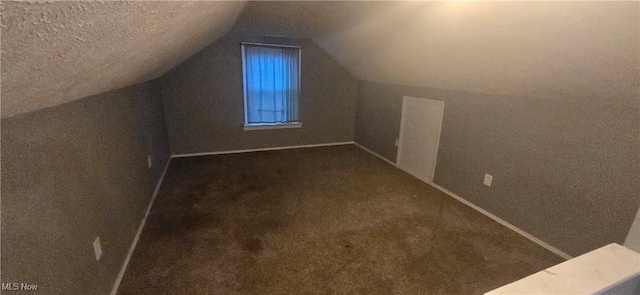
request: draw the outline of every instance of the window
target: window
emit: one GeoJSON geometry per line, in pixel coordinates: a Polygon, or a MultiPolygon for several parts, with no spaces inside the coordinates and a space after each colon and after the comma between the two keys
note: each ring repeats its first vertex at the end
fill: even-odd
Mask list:
{"type": "Polygon", "coordinates": [[[247,130],[281,128],[300,128],[303,124],[299,122],[298,111],[298,104],[300,77],[300,47],[292,46],[246,43],[242,43],[245,118],[244,129],[247,130]]]}

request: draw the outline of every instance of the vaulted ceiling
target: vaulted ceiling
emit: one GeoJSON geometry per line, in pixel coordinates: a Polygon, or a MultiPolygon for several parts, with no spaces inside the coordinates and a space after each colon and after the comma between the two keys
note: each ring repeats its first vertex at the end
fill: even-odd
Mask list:
{"type": "Polygon", "coordinates": [[[377,15],[372,15],[355,27],[318,37],[313,39],[360,79],[410,85],[549,98],[562,97],[587,97],[601,99],[627,100],[632,97],[638,98],[640,82],[640,2],[571,2],[515,2],[410,2],[400,4],[377,15]]]}
{"type": "Polygon", "coordinates": [[[237,29],[250,33],[311,38],[359,79],[409,85],[539,97],[572,96],[625,99],[638,97],[640,84],[640,4],[636,2],[278,2],[189,2],[185,1],[139,2],[2,2],[2,118],[63,103],[158,77],[228,31],[234,23],[237,29]]]}
{"type": "Polygon", "coordinates": [[[164,1],[148,2],[126,1],[78,1],[18,2],[2,1],[2,50],[1,54],[2,118],[63,103],[145,81],[158,77],[227,32],[244,6],[245,2],[196,2],[164,1]]]}

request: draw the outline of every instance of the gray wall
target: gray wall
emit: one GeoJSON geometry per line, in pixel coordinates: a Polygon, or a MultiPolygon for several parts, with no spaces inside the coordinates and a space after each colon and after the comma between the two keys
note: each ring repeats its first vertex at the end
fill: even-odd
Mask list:
{"type": "Polygon", "coordinates": [[[150,200],[152,191],[168,159],[169,150],[159,89],[155,82],[148,82],[54,107],[1,120],[2,133],[1,160],[2,176],[1,182],[2,204],[2,283],[23,282],[38,285],[38,291],[27,294],[109,294],[150,200]],[[100,262],[95,260],[92,244],[96,236],[100,236],[104,253],[100,262]],[[153,155],[153,165],[151,169],[147,167],[147,155],[153,155]]]}
{"type": "Polygon", "coordinates": [[[612,242],[623,244],[640,203],[639,132],[638,100],[634,98],[603,99],[566,97],[554,99],[540,99],[440,89],[412,87],[361,81],[358,90],[355,141],[394,162],[396,157],[395,139],[398,135],[403,95],[442,100],[446,102],[436,170],[434,182],[441,186],[571,255],[578,255],[612,242]],[[484,173],[491,173],[494,177],[491,188],[482,185],[484,173]]]}
{"type": "Polygon", "coordinates": [[[625,240],[624,246],[633,250],[640,253],[640,207],[637,212],[633,223],[631,227],[625,240]]]}
{"type": "Polygon", "coordinates": [[[266,37],[244,34],[232,29],[230,33],[218,40],[178,67],[162,77],[162,89],[172,154],[176,154],[270,147],[352,141],[354,132],[355,103],[357,94],[357,80],[353,77],[310,39],[301,39],[266,37]],[[243,131],[244,122],[242,68],[240,44],[243,41],[298,45],[302,46],[301,94],[299,100],[300,119],[303,123],[302,129],[259,130],[243,131]]]}

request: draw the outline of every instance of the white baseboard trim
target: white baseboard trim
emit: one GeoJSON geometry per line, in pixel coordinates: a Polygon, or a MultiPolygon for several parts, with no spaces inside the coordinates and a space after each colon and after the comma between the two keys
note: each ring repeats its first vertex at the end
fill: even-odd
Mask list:
{"type": "Polygon", "coordinates": [[[353,144],[360,148],[361,148],[375,156],[390,164],[403,171],[420,180],[427,183],[427,184],[431,184],[431,182],[426,179],[423,178],[416,175],[410,171],[399,166],[395,163],[384,157],[361,145],[357,143],[353,144]]]}
{"type": "MultiPolygon", "coordinates": [[[[566,253],[554,247],[517,227],[504,220],[485,210],[461,197],[434,183],[425,182],[428,184],[450,196],[475,210],[492,219],[502,225],[512,230],[526,238],[550,251],[559,256],[567,260],[574,258],[566,253]]],[[[368,149],[357,143],[354,143],[355,145],[388,163],[398,168],[397,164],[368,149]]]]}
{"type": "Polygon", "coordinates": [[[114,284],[114,285],[110,294],[112,295],[116,295],[120,284],[123,278],[127,268],[129,262],[133,254],[140,236],[142,232],[148,216],[153,205],[162,183],[171,161],[171,156],[167,162],[162,173],[153,193],[151,199],[147,208],[144,216],[139,226],[131,246],[128,252],[124,262],[114,284]]]}
{"type": "Polygon", "coordinates": [[[318,147],[333,146],[353,144],[355,143],[352,140],[347,142],[336,142],[332,143],[312,144],[307,145],[285,146],[277,147],[259,148],[253,149],[233,150],[227,151],[205,152],[195,153],[179,154],[175,154],[170,157],[174,158],[178,158],[200,156],[217,155],[242,153],[264,151],[270,151],[281,150],[294,149],[305,148],[318,147]]]}
{"type": "Polygon", "coordinates": [[[396,163],[395,163],[371,150],[361,145],[356,142],[353,144],[360,148],[381,159],[390,164],[399,168],[396,163]]]}
{"type": "Polygon", "coordinates": [[[512,230],[526,238],[543,247],[561,257],[568,260],[574,258],[566,253],[554,247],[530,234],[521,229],[498,217],[487,211],[468,201],[457,195],[434,183],[430,184],[435,188],[441,191],[466,205],[490,218],[504,226],[512,230]]]}

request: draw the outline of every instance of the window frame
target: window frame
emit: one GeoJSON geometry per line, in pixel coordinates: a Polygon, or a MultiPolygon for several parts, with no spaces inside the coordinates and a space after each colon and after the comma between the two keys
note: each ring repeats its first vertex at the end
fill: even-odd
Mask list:
{"type": "Polygon", "coordinates": [[[267,43],[241,42],[242,75],[243,89],[243,101],[244,117],[243,130],[247,131],[252,130],[283,129],[298,128],[302,128],[303,123],[301,121],[299,115],[300,98],[301,88],[301,76],[302,68],[301,57],[302,47],[295,45],[273,44],[267,43]],[[298,116],[298,121],[290,122],[262,123],[258,123],[248,124],[247,93],[245,51],[245,45],[252,46],[275,47],[295,48],[298,52],[297,59],[298,57],[298,77],[297,81],[298,91],[298,95],[296,103],[296,112],[298,116]]]}

